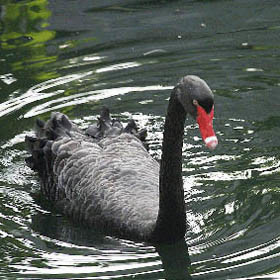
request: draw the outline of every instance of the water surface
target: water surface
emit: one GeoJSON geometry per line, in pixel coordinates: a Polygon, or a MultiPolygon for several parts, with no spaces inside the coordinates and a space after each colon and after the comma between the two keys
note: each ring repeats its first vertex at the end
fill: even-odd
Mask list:
{"type": "Polygon", "coordinates": [[[188,270],[194,279],[280,279],[280,186],[279,182],[280,160],[279,128],[280,116],[279,74],[280,22],[280,7],[275,0],[195,1],[108,1],[4,1],[0,6],[0,199],[0,279],[175,279],[188,270]],[[96,120],[102,105],[109,106],[114,116],[126,123],[132,116],[140,127],[148,127],[151,154],[159,159],[165,110],[170,91],[179,78],[187,74],[195,74],[206,80],[215,93],[215,117],[214,124],[220,145],[213,153],[205,149],[196,126],[191,119],[187,120],[183,156],[183,171],[188,227],[186,239],[192,264],[188,267],[182,260],[187,250],[179,244],[176,248],[159,248],[159,252],[168,252],[165,260],[174,258],[174,263],[166,262],[164,271],[161,258],[153,246],[103,235],[99,232],[82,228],[55,212],[47,203],[36,198],[39,187],[38,177],[25,164],[24,159],[27,155],[24,143],[25,134],[31,135],[35,118],[47,119],[52,111],[62,111],[83,128],[96,120]]]}

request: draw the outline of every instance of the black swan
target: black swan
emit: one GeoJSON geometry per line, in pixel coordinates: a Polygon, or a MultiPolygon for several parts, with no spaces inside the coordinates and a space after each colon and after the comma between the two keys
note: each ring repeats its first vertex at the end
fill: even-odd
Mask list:
{"type": "Polygon", "coordinates": [[[63,113],[52,113],[50,118],[46,123],[40,120],[36,120],[36,137],[26,136],[26,143],[31,156],[26,159],[27,165],[39,173],[41,184],[41,191],[44,197],[53,202],[55,207],[74,220],[91,227],[100,229],[104,232],[118,237],[155,243],[172,243],[182,239],[186,231],[186,218],[182,174],[182,148],[185,118],[188,113],[195,118],[198,123],[203,140],[208,148],[214,149],[218,142],[213,129],[214,102],[212,92],[205,81],[196,76],[191,75],[183,77],[171,92],[165,123],[160,164],[150,156],[145,146],[145,130],[138,131],[134,122],[130,121],[124,129],[120,122],[111,119],[107,107],[102,110],[98,123],[83,131],[71,122],[63,113]]]}

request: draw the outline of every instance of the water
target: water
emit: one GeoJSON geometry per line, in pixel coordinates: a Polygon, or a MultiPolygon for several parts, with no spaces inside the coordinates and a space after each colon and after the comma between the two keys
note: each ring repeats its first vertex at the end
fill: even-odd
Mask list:
{"type": "Polygon", "coordinates": [[[280,147],[279,143],[280,101],[279,89],[280,7],[276,0],[196,1],[56,1],[38,0],[34,1],[6,1],[1,3],[0,40],[1,45],[0,66],[0,256],[0,279],[183,279],[188,270],[194,279],[280,279],[280,185],[280,147]],[[102,105],[109,106],[113,114],[126,122],[131,117],[135,118],[139,126],[148,128],[151,153],[156,158],[160,157],[161,134],[167,100],[172,87],[184,74],[196,74],[206,80],[215,93],[215,128],[221,145],[213,152],[207,151],[200,140],[196,125],[189,119],[186,124],[183,171],[188,224],[186,239],[192,264],[188,269],[185,260],[187,249],[180,244],[170,247],[156,249],[161,253],[164,266],[155,248],[148,244],[122,240],[82,228],[56,213],[46,202],[36,199],[39,184],[38,177],[24,165],[26,154],[23,136],[31,134],[35,117],[47,119],[51,111],[60,111],[69,115],[73,121],[83,127],[95,120],[102,105]]]}

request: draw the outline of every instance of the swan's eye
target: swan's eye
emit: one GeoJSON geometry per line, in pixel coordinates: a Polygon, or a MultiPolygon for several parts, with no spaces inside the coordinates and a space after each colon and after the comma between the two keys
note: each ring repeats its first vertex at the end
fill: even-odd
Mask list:
{"type": "Polygon", "coordinates": [[[193,105],[198,106],[199,106],[198,101],[194,99],[193,101],[193,105]]]}

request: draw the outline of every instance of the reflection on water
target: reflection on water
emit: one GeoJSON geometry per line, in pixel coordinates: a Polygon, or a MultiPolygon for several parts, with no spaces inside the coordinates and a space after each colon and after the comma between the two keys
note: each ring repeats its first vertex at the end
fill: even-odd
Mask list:
{"type": "Polygon", "coordinates": [[[0,3],[0,238],[0,275],[8,279],[189,279],[189,273],[196,279],[280,279],[280,262],[279,173],[280,169],[279,128],[279,85],[279,22],[280,8],[272,1],[255,0],[254,5],[247,1],[237,0],[228,5],[227,1],[61,1],[8,1],[0,3]],[[186,134],[183,150],[183,173],[188,229],[185,242],[173,245],[156,247],[106,236],[96,230],[81,228],[60,216],[43,200],[39,201],[36,194],[39,187],[38,177],[23,163],[26,156],[24,136],[31,133],[35,117],[47,119],[51,111],[58,110],[68,115],[75,123],[84,128],[96,120],[101,106],[107,104],[116,117],[125,123],[132,117],[140,127],[148,127],[150,154],[159,160],[165,111],[170,90],[180,77],[189,73],[198,75],[205,79],[214,90],[216,103],[214,126],[221,145],[211,153],[204,148],[195,125],[191,119],[186,122],[186,134]],[[191,263],[189,267],[189,251],[191,263]]]}
{"type": "Polygon", "coordinates": [[[192,279],[188,271],[190,264],[190,260],[188,252],[187,244],[186,244],[185,240],[180,240],[180,241],[174,244],[169,244],[164,245],[156,246],[156,249],[161,259],[165,273],[166,277],[166,279],[179,279],[183,280],[192,279]]]}
{"type": "Polygon", "coordinates": [[[20,71],[22,76],[27,69],[29,70],[28,77],[32,72],[32,78],[41,80],[56,76],[55,73],[50,73],[37,71],[47,64],[55,62],[57,56],[48,56],[45,43],[54,38],[55,36],[55,32],[47,29],[48,23],[48,19],[51,15],[51,11],[47,8],[48,2],[47,0],[38,0],[34,1],[26,1],[23,3],[9,3],[9,0],[7,4],[1,5],[1,25],[0,42],[2,51],[9,63],[9,71],[15,72],[20,71]]]}

